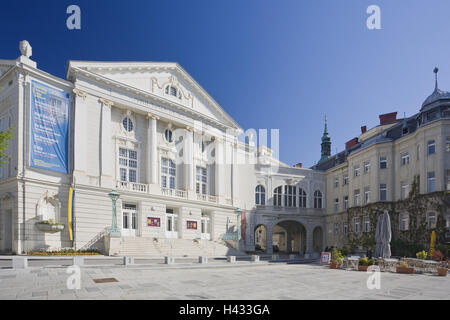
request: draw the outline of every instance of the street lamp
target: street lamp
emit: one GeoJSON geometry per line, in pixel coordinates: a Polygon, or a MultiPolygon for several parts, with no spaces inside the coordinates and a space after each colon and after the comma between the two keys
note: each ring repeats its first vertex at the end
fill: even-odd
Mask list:
{"type": "Polygon", "coordinates": [[[108,194],[112,201],[113,210],[112,219],[112,226],[110,230],[109,229],[109,234],[115,236],[119,236],[122,234],[121,233],[117,225],[117,220],[116,203],[120,196],[120,194],[115,190],[117,189],[114,189],[108,194]]]}

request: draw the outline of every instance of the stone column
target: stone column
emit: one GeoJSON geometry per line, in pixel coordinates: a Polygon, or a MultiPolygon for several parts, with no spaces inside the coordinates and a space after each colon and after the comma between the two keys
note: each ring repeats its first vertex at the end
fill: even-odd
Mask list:
{"type": "Polygon", "coordinates": [[[87,110],[86,101],[87,93],[84,92],[78,89],[73,89],[75,96],[74,129],[74,150],[73,155],[74,159],[73,170],[73,174],[75,179],[75,183],[87,183],[86,179],[87,165],[87,155],[86,151],[87,137],[87,110]]]}
{"type": "Polygon", "coordinates": [[[266,228],[266,253],[269,254],[273,254],[273,247],[272,243],[273,241],[272,237],[273,233],[273,226],[272,226],[268,224],[266,228]]]}
{"type": "Polygon", "coordinates": [[[313,229],[309,227],[304,229],[306,229],[306,247],[305,258],[309,258],[311,257],[314,250],[313,249],[313,229]]]}
{"type": "Polygon", "coordinates": [[[189,192],[194,192],[194,178],[193,155],[193,133],[191,127],[186,127],[185,132],[184,144],[183,161],[184,174],[185,190],[189,192]]]}
{"type": "Polygon", "coordinates": [[[223,140],[216,137],[215,142],[215,190],[216,196],[220,197],[220,198],[224,197],[224,162],[223,144],[223,140]]]}
{"type": "Polygon", "coordinates": [[[111,113],[111,108],[113,104],[111,101],[102,98],[100,99],[101,107],[101,138],[100,171],[100,184],[102,187],[113,188],[113,161],[116,157],[113,155],[112,142],[111,113]]]}
{"type": "Polygon", "coordinates": [[[146,179],[148,184],[158,184],[157,166],[158,168],[157,145],[157,123],[158,117],[150,114],[148,114],[147,117],[148,122],[147,135],[147,152],[146,171],[147,169],[146,175],[146,179]]]}

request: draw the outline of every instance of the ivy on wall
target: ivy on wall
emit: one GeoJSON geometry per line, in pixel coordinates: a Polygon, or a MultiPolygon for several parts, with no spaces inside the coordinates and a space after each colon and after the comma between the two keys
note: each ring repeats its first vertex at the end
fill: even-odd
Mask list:
{"type": "Polygon", "coordinates": [[[384,212],[384,210],[388,210],[391,221],[392,237],[391,246],[393,255],[404,256],[414,256],[417,251],[429,249],[430,237],[432,230],[428,228],[427,217],[428,213],[433,212],[437,215],[436,228],[436,244],[438,250],[447,251],[449,246],[444,243],[449,240],[445,239],[446,229],[446,222],[444,216],[449,213],[450,203],[450,192],[437,192],[426,194],[418,194],[418,178],[415,177],[408,199],[394,202],[377,202],[358,207],[352,207],[338,215],[339,222],[348,224],[348,233],[343,240],[344,246],[348,246],[351,251],[371,249],[373,253],[375,249],[375,235],[378,216],[384,212]],[[400,231],[400,215],[406,213],[409,215],[409,225],[408,230],[400,231]],[[359,232],[354,233],[354,219],[359,217],[360,223],[360,228],[359,232]],[[370,230],[364,233],[364,218],[369,218],[370,224],[370,230]]]}

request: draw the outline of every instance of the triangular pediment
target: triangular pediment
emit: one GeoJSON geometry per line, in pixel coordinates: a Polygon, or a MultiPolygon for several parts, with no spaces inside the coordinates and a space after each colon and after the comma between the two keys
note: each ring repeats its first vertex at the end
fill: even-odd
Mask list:
{"type": "Polygon", "coordinates": [[[68,77],[70,76],[71,68],[77,68],[113,81],[117,84],[122,84],[143,91],[181,106],[201,115],[212,119],[234,129],[242,129],[202,87],[177,63],[163,62],[94,62],[72,61],[69,64],[68,77]]]}
{"type": "Polygon", "coordinates": [[[10,70],[11,68],[15,66],[15,61],[13,60],[0,60],[0,78],[10,70]]]}

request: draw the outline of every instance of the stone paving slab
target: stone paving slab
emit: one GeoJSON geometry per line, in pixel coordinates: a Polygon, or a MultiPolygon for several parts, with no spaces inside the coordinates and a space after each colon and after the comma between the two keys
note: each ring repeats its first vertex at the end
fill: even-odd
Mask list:
{"type": "Polygon", "coordinates": [[[120,266],[100,267],[87,266],[81,267],[81,290],[68,289],[66,283],[69,276],[63,267],[48,267],[33,269],[10,270],[0,269],[0,300],[13,299],[77,300],[90,299],[185,299],[192,300],[215,299],[333,299],[397,300],[424,299],[450,299],[450,277],[439,277],[432,275],[407,275],[392,273],[381,273],[381,288],[369,290],[366,285],[369,274],[364,272],[337,270],[333,270],[320,265],[269,263],[257,264],[248,262],[231,266],[225,263],[216,265],[205,265],[200,268],[196,264],[173,267],[167,266],[142,266],[124,267],[120,266]],[[109,283],[96,283],[92,280],[99,278],[115,278],[119,282],[109,283]]]}

